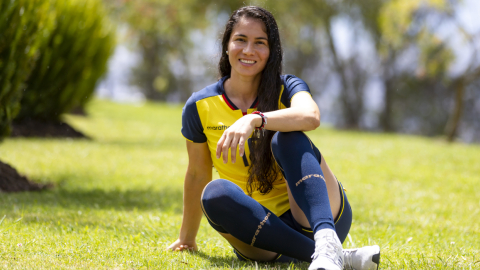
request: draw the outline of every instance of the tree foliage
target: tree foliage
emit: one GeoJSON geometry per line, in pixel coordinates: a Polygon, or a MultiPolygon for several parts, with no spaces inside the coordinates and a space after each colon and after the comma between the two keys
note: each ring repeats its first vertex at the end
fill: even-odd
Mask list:
{"type": "MultiPolygon", "coordinates": [[[[337,89],[335,104],[335,124],[340,127],[438,135],[446,132],[453,138],[461,121],[465,89],[470,89],[480,76],[478,59],[475,53],[469,66],[462,74],[452,75],[451,70],[458,56],[448,39],[441,35],[443,24],[452,25],[458,29],[455,35],[465,34],[465,39],[474,52],[478,52],[478,44],[474,42],[474,34],[465,31],[454,14],[461,2],[446,0],[420,0],[304,1],[285,0],[281,1],[254,1],[248,3],[265,7],[272,12],[278,21],[285,53],[285,72],[297,74],[312,84],[314,94],[322,94],[332,87],[337,89]],[[367,106],[373,84],[382,92],[381,108],[375,110],[367,106]],[[340,39],[345,32],[349,35],[348,39],[340,39]],[[347,29],[339,30],[341,24],[347,25],[347,29]]],[[[192,80],[189,68],[193,63],[192,59],[213,57],[191,52],[206,44],[196,44],[191,35],[196,31],[221,31],[226,18],[245,2],[234,0],[208,1],[186,0],[139,0],[135,1],[105,0],[114,6],[119,19],[129,25],[143,59],[134,72],[133,82],[142,88],[149,99],[168,100],[172,95],[184,100],[194,91],[201,89],[192,80]]]]}
{"type": "Polygon", "coordinates": [[[21,109],[17,120],[30,119],[37,119],[49,121],[58,121],[61,114],[68,112],[76,107],[83,106],[92,96],[97,80],[105,73],[107,61],[113,50],[115,43],[115,30],[101,2],[97,0],[50,0],[49,16],[53,21],[51,28],[43,36],[46,42],[27,82],[21,103],[21,109]]]}
{"type": "Polygon", "coordinates": [[[10,130],[10,122],[15,117],[19,110],[19,104],[22,93],[25,87],[24,83],[31,71],[39,52],[39,48],[43,45],[43,35],[48,34],[49,28],[51,21],[48,15],[48,11],[49,7],[47,2],[40,0],[5,0],[0,2],[0,140],[9,134],[10,130]]]}
{"type": "Polygon", "coordinates": [[[139,50],[142,57],[141,62],[134,70],[134,76],[132,83],[140,87],[148,99],[164,100],[174,91],[178,88],[189,89],[188,76],[182,80],[182,74],[175,76],[175,71],[172,67],[172,63],[177,62],[186,65],[187,52],[192,46],[189,36],[192,30],[205,27],[207,23],[205,16],[207,2],[192,0],[152,0],[126,1],[111,0],[107,1],[114,10],[118,20],[128,23],[139,50]]]}

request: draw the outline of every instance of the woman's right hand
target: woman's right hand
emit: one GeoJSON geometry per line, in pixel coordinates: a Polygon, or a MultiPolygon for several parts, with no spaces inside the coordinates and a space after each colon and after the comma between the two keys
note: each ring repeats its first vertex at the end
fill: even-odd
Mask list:
{"type": "Polygon", "coordinates": [[[228,156],[229,148],[231,151],[231,162],[234,163],[236,162],[236,151],[238,146],[240,157],[243,157],[245,150],[245,144],[255,129],[255,127],[261,125],[262,119],[260,115],[254,114],[249,114],[239,118],[236,122],[226,129],[217,143],[216,154],[216,159],[223,157],[223,161],[225,164],[228,163],[228,156]]]}
{"type": "Polygon", "coordinates": [[[195,240],[191,241],[183,241],[179,239],[178,239],[168,247],[167,246],[167,250],[176,251],[182,251],[186,250],[191,251],[198,251],[198,248],[196,244],[195,240]]]}

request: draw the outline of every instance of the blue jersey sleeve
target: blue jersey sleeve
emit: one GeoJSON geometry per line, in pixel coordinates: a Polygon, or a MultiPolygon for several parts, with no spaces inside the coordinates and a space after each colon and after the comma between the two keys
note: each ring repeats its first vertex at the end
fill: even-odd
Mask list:
{"type": "Polygon", "coordinates": [[[186,139],[196,143],[203,143],[207,141],[207,139],[203,131],[203,126],[200,119],[196,104],[195,93],[188,99],[183,109],[182,116],[182,128],[181,130],[182,134],[186,139]]]}
{"type": "Polygon", "coordinates": [[[301,79],[293,75],[284,75],[283,78],[284,90],[282,94],[281,101],[287,108],[290,107],[292,97],[297,93],[301,91],[305,91],[311,94],[311,92],[307,84],[301,79]]]}

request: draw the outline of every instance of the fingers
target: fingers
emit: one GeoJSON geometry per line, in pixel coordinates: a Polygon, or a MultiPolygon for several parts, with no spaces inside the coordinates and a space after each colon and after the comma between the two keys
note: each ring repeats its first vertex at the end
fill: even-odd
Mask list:
{"type": "Polygon", "coordinates": [[[224,132],[223,134],[219,140],[217,144],[216,153],[216,157],[217,159],[220,158],[223,144],[225,140],[226,136],[226,135],[224,132]]]}
{"type": "Polygon", "coordinates": [[[194,247],[191,247],[187,245],[181,245],[179,246],[173,250],[176,251],[183,251],[187,250],[190,251],[194,251],[194,247]]]}
{"type": "Polygon", "coordinates": [[[223,161],[225,164],[228,163],[228,152],[230,148],[231,150],[231,159],[232,163],[236,163],[236,152],[237,146],[239,139],[239,135],[234,133],[232,134],[226,130],[220,139],[217,144],[216,155],[217,158],[223,157],[223,161]]]}
{"type": "MultiPolygon", "coordinates": [[[[231,146],[232,136],[229,135],[229,133],[227,133],[225,140],[222,147],[222,152],[223,160],[224,164],[228,163],[228,153],[229,149],[231,146]]],[[[232,151],[233,153],[233,150],[232,151]]]]}
{"type": "Polygon", "coordinates": [[[239,139],[237,136],[233,138],[231,144],[230,149],[231,147],[231,159],[232,163],[235,163],[236,161],[236,152],[237,146],[239,139]]]}
{"type": "Polygon", "coordinates": [[[228,150],[229,150],[232,139],[232,137],[226,130],[217,143],[216,156],[217,159],[223,156],[223,162],[226,164],[228,161],[228,150]]]}
{"type": "Polygon", "coordinates": [[[243,137],[240,137],[238,145],[239,149],[239,156],[242,157],[244,156],[245,148],[245,137],[241,136],[243,137]]]}
{"type": "Polygon", "coordinates": [[[232,163],[236,163],[237,151],[237,146],[239,150],[239,156],[243,157],[245,150],[245,143],[249,136],[251,135],[254,128],[251,124],[250,118],[245,118],[244,116],[243,120],[239,120],[234,124],[224,131],[224,132],[217,143],[216,154],[216,159],[222,157],[225,164],[228,163],[228,159],[229,157],[228,153],[229,149],[231,152],[230,156],[232,163]]]}

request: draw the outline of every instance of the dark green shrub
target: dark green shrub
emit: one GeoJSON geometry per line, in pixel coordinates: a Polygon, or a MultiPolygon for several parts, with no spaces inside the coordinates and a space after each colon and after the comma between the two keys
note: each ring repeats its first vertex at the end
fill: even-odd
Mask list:
{"type": "Polygon", "coordinates": [[[0,140],[9,134],[10,130],[10,122],[19,110],[19,103],[24,87],[24,83],[31,71],[40,47],[45,40],[43,37],[49,34],[50,19],[48,18],[49,6],[47,2],[43,0],[1,0],[0,3],[0,140]]]}
{"type": "Polygon", "coordinates": [[[105,73],[107,66],[107,61],[112,52],[115,45],[115,30],[100,0],[50,0],[53,10],[51,11],[54,22],[51,32],[47,38],[48,40],[27,82],[27,87],[21,102],[21,109],[17,119],[36,119],[50,121],[58,121],[61,114],[68,112],[74,107],[83,106],[92,96],[97,80],[105,73]]]}

